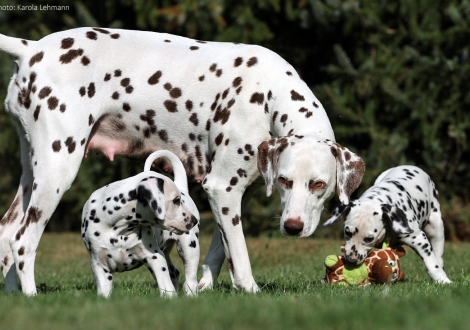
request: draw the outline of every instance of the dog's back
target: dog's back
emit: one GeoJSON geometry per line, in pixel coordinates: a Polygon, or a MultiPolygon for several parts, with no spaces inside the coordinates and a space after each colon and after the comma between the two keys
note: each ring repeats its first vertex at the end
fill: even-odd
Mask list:
{"type": "Polygon", "coordinates": [[[400,207],[407,215],[410,219],[417,219],[421,226],[428,219],[432,211],[437,211],[440,205],[438,199],[438,193],[433,182],[427,173],[418,167],[409,165],[405,165],[392,168],[382,173],[376,180],[373,186],[366,191],[360,198],[361,202],[374,199],[381,203],[393,205],[400,207]]]}

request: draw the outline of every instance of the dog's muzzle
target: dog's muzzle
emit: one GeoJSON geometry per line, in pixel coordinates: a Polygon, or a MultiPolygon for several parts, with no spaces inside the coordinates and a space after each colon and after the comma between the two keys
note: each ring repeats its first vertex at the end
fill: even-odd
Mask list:
{"type": "Polygon", "coordinates": [[[189,230],[198,224],[198,222],[197,218],[193,215],[191,217],[191,222],[187,224],[186,225],[186,229],[189,230]]]}

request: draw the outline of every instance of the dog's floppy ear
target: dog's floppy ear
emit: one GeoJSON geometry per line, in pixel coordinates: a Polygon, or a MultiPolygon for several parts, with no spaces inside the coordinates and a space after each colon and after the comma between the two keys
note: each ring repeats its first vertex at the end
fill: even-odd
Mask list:
{"type": "Polygon", "coordinates": [[[335,142],[328,140],[324,142],[330,146],[331,152],[336,159],[337,192],[341,203],[346,205],[349,203],[349,199],[352,193],[357,189],[361,182],[365,171],[365,163],[361,158],[351,151],[335,142]]]}
{"type": "Polygon", "coordinates": [[[264,141],[258,146],[258,150],[257,161],[258,168],[264,179],[267,187],[266,190],[266,195],[269,196],[272,194],[272,191],[274,180],[277,174],[277,165],[280,153],[289,145],[288,137],[279,137],[265,141],[264,141]]]}
{"type": "Polygon", "coordinates": [[[347,216],[354,205],[352,202],[347,205],[341,204],[334,209],[331,214],[330,218],[325,221],[322,226],[324,227],[329,226],[341,220],[343,216],[347,216]]]}
{"type": "Polygon", "coordinates": [[[409,234],[414,231],[409,227],[408,222],[406,215],[400,208],[386,204],[382,204],[381,206],[383,214],[382,213],[382,218],[385,222],[389,224],[393,231],[399,234],[409,234]]]}
{"type": "Polygon", "coordinates": [[[146,206],[150,207],[158,219],[164,220],[166,215],[165,201],[164,190],[164,181],[162,178],[154,177],[148,177],[140,181],[136,189],[137,195],[137,199],[146,206]]]}

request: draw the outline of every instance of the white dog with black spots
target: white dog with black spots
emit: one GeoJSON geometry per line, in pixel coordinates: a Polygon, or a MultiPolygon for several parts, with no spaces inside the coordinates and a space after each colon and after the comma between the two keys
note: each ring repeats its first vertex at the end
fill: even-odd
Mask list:
{"type": "Polygon", "coordinates": [[[402,243],[412,248],[423,260],[430,277],[438,283],[451,283],[444,270],[443,252],[445,239],[444,234],[444,227],[436,188],[429,175],[418,167],[406,165],[392,168],[382,173],[375,182],[359,199],[351,201],[348,205],[340,205],[332,212],[331,216],[322,226],[329,226],[345,217],[344,230],[345,243],[344,256],[347,261],[353,264],[361,264],[368,255],[372,247],[379,247],[384,240],[388,240],[392,246],[402,243]]]}
{"type": "Polygon", "coordinates": [[[260,46],[195,40],[163,33],[97,28],[79,28],[48,35],[37,42],[0,35],[0,49],[14,56],[16,63],[5,102],[6,111],[11,114],[21,142],[21,161],[23,172],[15,199],[0,223],[0,260],[6,291],[18,291],[17,275],[25,295],[35,295],[34,265],[36,250],[45,227],[65,191],[71,186],[84,156],[92,149],[101,150],[111,161],[117,155],[145,158],[153,151],[163,149],[171,151],[182,161],[188,176],[201,183],[208,196],[217,224],[209,251],[204,261],[199,286],[201,290],[213,288],[223,263],[227,259],[233,287],[250,292],[259,291],[253,275],[242,228],[242,197],[251,195],[262,184],[252,184],[259,176],[258,166],[267,183],[269,195],[274,184],[281,192],[284,207],[280,222],[282,234],[305,238],[316,229],[324,202],[332,197],[336,189],[342,203],[348,204],[350,195],[361,181],[365,167],[361,159],[335,142],[334,133],[324,108],[292,66],[274,52],[260,46]]]}
{"type": "Polygon", "coordinates": [[[91,266],[97,288],[98,295],[109,297],[112,287],[113,273],[133,270],[143,265],[149,269],[157,282],[162,296],[175,296],[178,287],[179,272],[170,259],[170,253],[176,241],[177,250],[184,263],[185,275],[184,292],[190,296],[197,293],[197,271],[200,252],[198,239],[199,231],[199,213],[188,192],[185,170],[179,159],[173,154],[165,150],[153,152],[148,158],[143,172],[135,176],[112,183],[94,192],[85,204],[82,216],[82,238],[91,258],[91,266]],[[153,160],[164,156],[170,161],[174,172],[174,182],[165,176],[150,170],[153,160]]]}

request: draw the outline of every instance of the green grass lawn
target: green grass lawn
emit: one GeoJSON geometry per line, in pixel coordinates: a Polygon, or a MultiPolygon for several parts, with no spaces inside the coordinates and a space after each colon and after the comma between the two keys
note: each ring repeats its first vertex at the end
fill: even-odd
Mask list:
{"type": "MultiPolygon", "coordinates": [[[[216,329],[290,329],[298,328],[343,329],[470,329],[470,264],[468,260],[470,244],[447,243],[444,257],[447,273],[454,283],[450,285],[436,285],[429,280],[423,264],[414,252],[407,248],[408,254],[402,258],[402,266],[407,278],[405,282],[390,286],[350,287],[323,285],[317,282],[324,275],[323,258],[329,254],[338,253],[340,241],[313,239],[263,238],[247,239],[254,275],[263,292],[254,295],[232,290],[229,277],[225,265],[219,279],[219,283],[214,291],[200,293],[196,299],[183,296],[173,299],[162,299],[149,272],[144,267],[134,271],[115,275],[112,298],[106,300],[96,296],[88,255],[78,233],[66,234],[45,234],[38,250],[36,265],[36,282],[40,292],[37,296],[28,298],[21,295],[6,295],[0,292],[0,329],[143,329],[150,328],[169,329],[173,328],[216,329]]],[[[206,255],[211,238],[201,237],[202,256],[206,255]]],[[[176,254],[174,260],[182,271],[182,266],[176,254]]]]}

